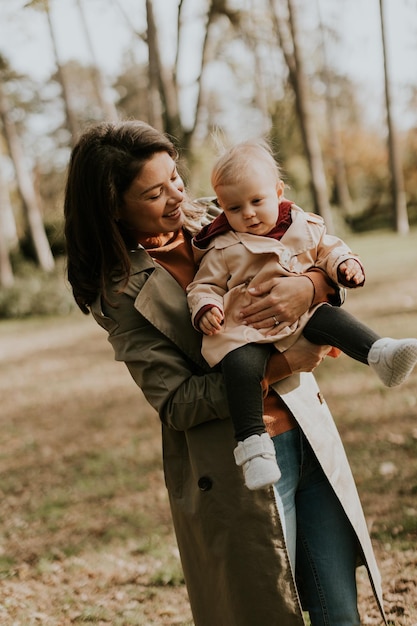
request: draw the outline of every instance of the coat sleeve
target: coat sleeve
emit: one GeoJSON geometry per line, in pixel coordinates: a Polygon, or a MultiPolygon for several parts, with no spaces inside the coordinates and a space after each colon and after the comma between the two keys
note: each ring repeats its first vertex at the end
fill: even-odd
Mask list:
{"type": "Polygon", "coordinates": [[[340,264],[348,259],[356,259],[363,269],[362,263],[359,257],[351,251],[348,245],[341,239],[326,232],[322,218],[313,214],[308,214],[307,218],[311,225],[318,227],[321,232],[317,247],[317,259],[315,266],[325,271],[334,283],[340,284],[340,279],[338,275],[338,268],[340,264]]]}
{"type": "Polygon", "coordinates": [[[327,273],[317,267],[313,267],[303,275],[308,277],[313,284],[314,290],[314,297],[311,306],[327,302],[334,306],[341,306],[344,302],[344,290],[331,280],[327,273]]]}
{"type": "Polygon", "coordinates": [[[225,419],[229,417],[226,401],[224,384],[220,372],[201,368],[186,355],[169,339],[142,316],[134,307],[134,299],[123,293],[117,296],[116,307],[111,307],[100,299],[92,306],[92,312],[95,319],[109,334],[108,339],[114,350],[116,359],[125,363],[132,377],[150,404],[158,413],[162,422],[173,429],[184,430],[214,419],[225,419]]]}
{"type": "Polygon", "coordinates": [[[202,308],[216,306],[224,315],[223,297],[227,290],[227,282],[229,275],[224,258],[223,250],[213,247],[202,256],[199,267],[192,282],[187,286],[187,299],[191,314],[192,324],[196,326],[195,321],[198,314],[202,308]]]}

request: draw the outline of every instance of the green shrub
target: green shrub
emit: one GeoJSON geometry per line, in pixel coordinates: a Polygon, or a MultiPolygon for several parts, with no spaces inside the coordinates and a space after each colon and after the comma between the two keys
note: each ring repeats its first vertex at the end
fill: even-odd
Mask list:
{"type": "Polygon", "coordinates": [[[33,263],[20,259],[15,264],[15,281],[12,287],[0,287],[0,319],[17,318],[23,318],[31,316],[54,315],[65,315],[75,308],[73,297],[65,276],[65,259],[60,257],[56,261],[55,269],[48,273],[43,271],[33,263]]]}

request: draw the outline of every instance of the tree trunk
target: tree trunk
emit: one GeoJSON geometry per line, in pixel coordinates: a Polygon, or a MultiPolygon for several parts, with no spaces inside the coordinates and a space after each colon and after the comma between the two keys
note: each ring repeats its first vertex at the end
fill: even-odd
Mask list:
{"type": "Polygon", "coordinates": [[[158,118],[156,122],[163,125],[163,130],[176,138],[182,143],[184,131],[180,118],[178,99],[178,89],[176,81],[176,68],[168,68],[162,65],[156,25],[154,16],[152,0],[146,0],[147,30],[147,40],[149,61],[150,104],[152,109],[151,113],[155,115],[155,106],[158,118]]]}
{"type": "Polygon", "coordinates": [[[344,216],[349,216],[352,212],[352,201],[347,180],[345,162],[340,135],[340,129],[338,111],[333,95],[332,82],[329,73],[325,34],[322,21],[320,7],[320,0],[317,0],[317,8],[319,19],[319,26],[321,34],[321,41],[323,65],[323,78],[325,86],[325,92],[328,122],[330,134],[331,150],[331,157],[333,162],[337,202],[341,209],[344,216]]]}
{"type": "Polygon", "coordinates": [[[287,0],[288,20],[288,38],[284,33],[280,19],[277,15],[274,4],[274,0],[270,0],[271,11],[274,26],[289,72],[289,79],[295,95],[297,115],[299,120],[303,142],[310,171],[312,192],[315,211],[324,218],[328,231],[333,232],[333,221],[330,206],[321,148],[316,130],[309,93],[308,80],[305,72],[298,32],[295,8],[292,0],[287,0]]]}
{"type": "Polygon", "coordinates": [[[16,222],[10,198],[9,188],[8,184],[4,178],[2,173],[3,169],[3,163],[4,156],[1,152],[0,154],[0,220],[1,228],[10,249],[18,245],[18,239],[16,222]]]}
{"type": "Polygon", "coordinates": [[[3,126],[4,134],[11,159],[14,165],[19,193],[21,197],[28,226],[37,259],[41,268],[46,271],[51,271],[54,267],[54,260],[44,227],[40,208],[38,202],[32,179],[25,164],[24,154],[16,128],[9,116],[6,100],[2,91],[0,83],[0,116],[3,126]]]}
{"type": "Polygon", "coordinates": [[[409,225],[403,174],[400,155],[398,145],[398,138],[391,112],[392,110],[387,48],[384,19],[384,5],[383,0],[380,0],[380,12],[382,43],[384,63],[385,95],[388,132],[388,144],[394,211],[395,225],[395,229],[398,233],[403,235],[409,233],[409,225]]]}
{"type": "Polygon", "coordinates": [[[174,137],[185,152],[191,145],[193,136],[196,130],[204,102],[202,92],[202,78],[205,65],[207,61],[207,52],[208,30],[214,16],[218,14],[220,9],[224,10],[224,1],[209,0],[205,13],[206,29],[201,48],[195,53],[201,56],[201,62],[200,71],[196,81],[197,91],[197,97],[194,118],[189,128],[185,128],[181,118],[179,104],[178,65],[180,48],[183,41],[182,20],[183,0],[178,0],[177,6],[178,10],[176,24],[177,31],[176,48],[173,63],[168,67],[164,66],[161,59],[159,41],[152,0],[146,0],[146,8],[147,24],[146,33],[136,31],[132,26],[129,16],[119,0],[114,0],[114,4],[118,8],[132,32],[148,47],[148,114],[147,119],[149,123],[160,130],[168,133],[174,137]]]}
{"type": "Polygon", "coordinates": [[[49,0],[45,0],[44,5],[53,49],[57,72],[58,81],[61,87],[67,124],[67,127],[71,135],[71,144],[74,145],[76,141],[78,132],[78,124],[76,116],[71,104],[70,91],[59,57],[56,39],[49,6],[49,0]]]}
{"type": "Polygon", "coordinates": [[[148,117],[149,123],[160,131],[164,131],[164,123],[162,107],[162,95],[160,91],[160,86],[161,64],[157,35],[157,31],[155,23],[152,4],[151,0],[146,0],[147,30],[148,63],[149,96],[148,105],[148,117]]]}
{"type": "Polygon", "coordinates": [[[112,121],[116,121],[118,118],[118,114],[114,103],[108,95],[104,79],[96,58],[92,41],[86,19],[81,0],[76,0],[84,35],[92,62],[92,80],[98,102],[106,119],[112,121]]]}
{"type": "MultiPolygon", "coordinates": [[[[194,119],[194,123],[189,130],[184,133],[185,147],[192,147],[193,139],[200,122],[201,114],[206,103],[205,92],[203,86],[203,80],[204,70],[212,58],[213,54],[213,50],[210,50],[209,41],[210,43],[210,30],[216,16],[223,11],[223,7],[215,0],[210,0],[206,15],[206,23],[201,52],[201,61],[199,71],[196,82],[197,84],[197,95],[194,119]]],[[[182,7],[182,1],[179,6],[182,7]]]]}
{"type": "MultiPolygon", "coordinates": [[[[14,276],[9,254],[10,250],[10,245],[11,239],[10,234],[10,214],[12,216],[8,191],[6,183],[1,175],[1,166],[0,168],[0,287],[9,287],[13,285],[14,281],[14,276]]],[[[11,224],[15,227],[14,220],[11,224]]]]}

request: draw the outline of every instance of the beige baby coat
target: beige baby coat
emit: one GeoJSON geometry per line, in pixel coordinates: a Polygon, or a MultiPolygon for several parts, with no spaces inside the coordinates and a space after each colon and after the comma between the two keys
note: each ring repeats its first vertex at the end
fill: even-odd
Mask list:
{"type": "Polygon", "coordinates": [[[273,343],[280,352],[286,350],[297,340],[316,307],[312,308],[291,326],[274,333],[274,327],[259,330],[242,324],[238,313],[255,299],[247,290],[275,276],[288,276],[301,275],[313,267],[318,267],[325,271],[334,282],[338,283],[337,267],[348,258],[359,259],[340,238],[327,234],[323,219],[317,215],[305,212],[296,205],[291,205],[292,224],[280,240],[251,234],[229,231],[213,238],[205,251],[193,246],[195,257],[200,264],[194,280],[186,290],[193,323],[199,310],[207,305],[217,306],[224,314],[225,318],[221,332],[211,336],[203,335],[202,354],[210,366],[214,366],[229,352],[247,343],[273,343]]]}

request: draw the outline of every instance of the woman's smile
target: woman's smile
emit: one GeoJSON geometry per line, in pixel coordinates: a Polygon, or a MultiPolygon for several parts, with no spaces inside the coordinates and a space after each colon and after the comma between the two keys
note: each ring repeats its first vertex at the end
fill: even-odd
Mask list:
{"type": "Polygon", "coordinates": [[[171,220],[176,220],[182,217],[182,209],[180,205],[179,207],[178,207],[169,213],[165,214],[164,217],[171,220]]]}

